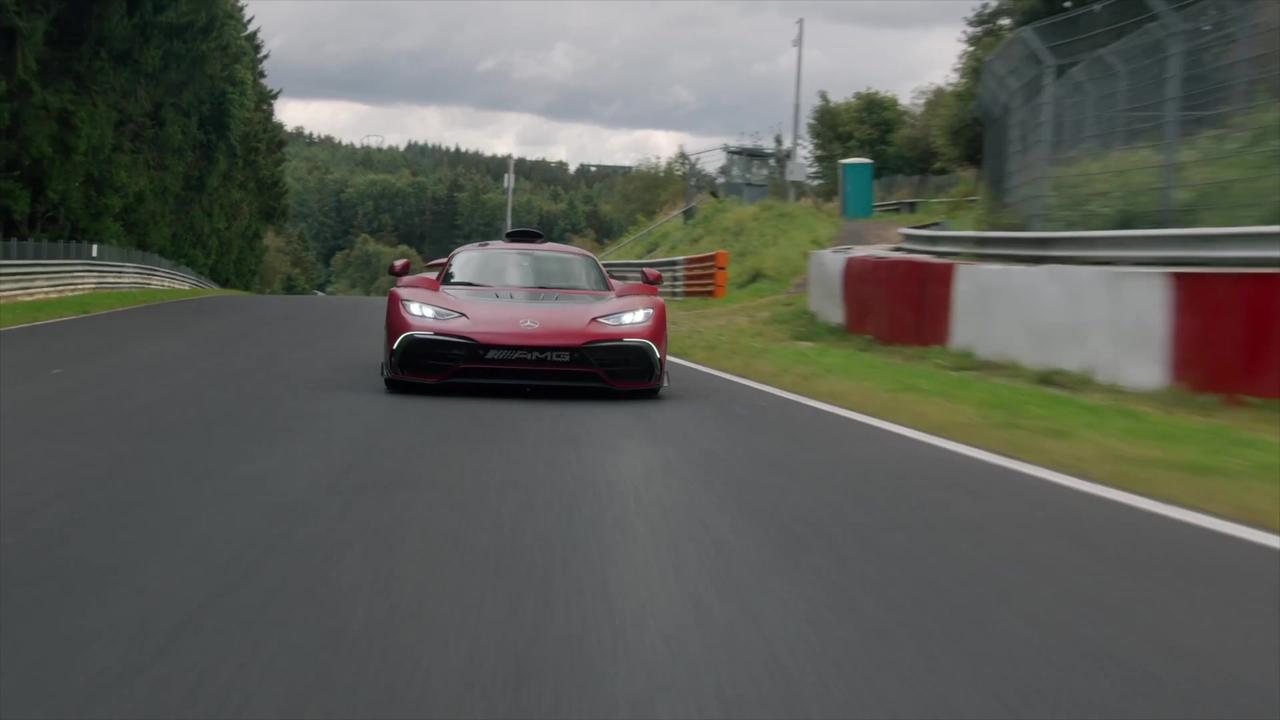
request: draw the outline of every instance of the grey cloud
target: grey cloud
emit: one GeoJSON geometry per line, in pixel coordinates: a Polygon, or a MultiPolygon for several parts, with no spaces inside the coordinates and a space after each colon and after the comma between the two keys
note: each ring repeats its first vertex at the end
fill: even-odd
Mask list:
{"type": "Polygon", "coordinates": [[[906,94],[912,87],[941,79],[953,62],[963,19],[974,2],[892,2],[548,3],[270,2],[249,2],[269,49],[269,82],[289,98],[350,100],[375,105],[439,105],[536,114],[554,120],[624,128],[659,128],[719,136],[789,126],[794,53],[790,45],[796,16],[806,16],[805,95],[807,106],[819,88],[840,96],[869,86],[906,94]]]}

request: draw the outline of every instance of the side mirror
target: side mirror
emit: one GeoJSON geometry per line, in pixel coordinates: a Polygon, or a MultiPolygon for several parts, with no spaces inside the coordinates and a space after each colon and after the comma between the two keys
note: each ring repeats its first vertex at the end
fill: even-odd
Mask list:
{"type": "Polygon", "coordinates": [[[401,258],[403,259],[397,259],[390,263],[388,270],[389,275],[396,277],[403,277],[409,274],[410,268],[410,260],[401,258]]]}
{"type": "Polygon", "coordinates": [[[642,281],[645,285],[658,286],[662,284],[663,280],[661,273],[652,268],[646,267],[641,269],[641,277],[642,281]]]}

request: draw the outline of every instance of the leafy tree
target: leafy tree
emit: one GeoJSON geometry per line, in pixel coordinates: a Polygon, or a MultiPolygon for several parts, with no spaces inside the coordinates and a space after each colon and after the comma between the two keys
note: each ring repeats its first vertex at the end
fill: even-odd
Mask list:
{"type": "Polygon", "coordinates": [[[322,283],[324,273],[309,245],[299,231],[284,235],[274,231],[269,231],[265,240],[266,249],[254,288],[256,292],[271,294],[309,294],[322,283]]]}
{"type": "Polygon", "coordinates": [[[906,168],[903,154],[897,144],[898,136],[908,119],[908,113],[896,96],[867,88],[842,101],[832,101],[826,91],[819,91],[819,103],[813,108],[808,125],[808,132],[812,149],[811,163],[814,167],[814,178],[819,181],[818,192],[825,197],[833,197],[837,187],[838,160],[856,156],[874,159],[877,176],[902,173],[906,168]]]}
{"type": "MultiPolygon", "coordinates": [[[[353,248],[363,234],[384,245],[405,245],[427,259],[443,256],[462,243],[498,238],[504,229],[506,199],[501,180],[507,168],[507,158],[439,144],[412,142],[403,147],[371,148],[359,147],[297,128],[288,133],[285,172],[290,210],[286,234],[306,237],[317,261],[329,270],[328,284],[337,284],[334,262],[339,253],[353,248]]],[[[634,168],[581,166],[572,172],[564,162],[519,158],[515,162],[517,181],[512,222],[542,228],[554,241],[595,243],[599,240],[616,239],[633,225],[682,200],[688,178],[698,190],[711,177],[685,156],[666,161],[649,160],[634,168]]]]}
{"type": "Polygon", "coordinates": [[[67,0],[0,0],[0,30],[6,62],[0,66],[0,221],[0,233],[9,236],[77,239],[147,249],[188,265],[223,284],[247,288],[255,281],[264,249],[263,238],[269,225],[284,218],[283,131],[272,114],[276,94],[265,85],[264,48],[239,2],[231,0],[102,0],[90,3],[67,0]]]}
{"type": "Polygon", "coordinates": [[[955,77],[937,106],[941,120],[936,132],[938,146],[945,160],[951,164],[980,165],[982,157],[982,121],[976,105],[984,62],[1014,30],[1060,14],[1073,11],[1102,0],[985,0],[965,21],[966,29],[963,35],[964,47],[954,69],[955,77]]]}
{"type": "Polygon", "coordinates": [[[425,265],[421,257],[414,249],[404,245],[391,246],[380,243],[368,235],[361,235],[351,248],[338,252],[333,258],[331,266],[331,281],[329,293],[343,295],[385,295],[394,283],[394,279],[388,275],[387,270],[391,262],[400,258],[409,259],[414,272],[420,271],[425,265]]]}

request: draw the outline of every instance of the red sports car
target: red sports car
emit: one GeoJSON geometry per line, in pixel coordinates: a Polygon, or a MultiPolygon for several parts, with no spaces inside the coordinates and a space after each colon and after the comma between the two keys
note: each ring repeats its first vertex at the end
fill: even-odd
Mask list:
{"type": "Polygon", "coordinates": [[[454,250],[438,272],[411,275],[408,260],[395,260],[388,271],[398,278],[387,299],[385,344],[382,372],[387,389],[400,392],[414,384],[469,383],[600,386],[656,397],[664,385],[667,335],[665,303],[657,294],[662,275],[653,269],[642,270],[642,283],[625,283],[609,276],[593,254],[572,246],[547,242],[542,232],[528,228],[509,231],[503,241],[473,243],[454,250]]]}

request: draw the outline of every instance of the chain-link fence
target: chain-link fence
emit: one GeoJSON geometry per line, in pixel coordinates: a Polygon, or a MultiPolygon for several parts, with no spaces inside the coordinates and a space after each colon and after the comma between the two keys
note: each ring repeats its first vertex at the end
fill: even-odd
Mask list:
{"type": "Polygon", "coordinates": [[[1084,229],[1223,226],[1280,223],[1280,3],[1273,0],[1109,0],[1018,29],[984,65],[979,102],[984,124],[983,174],[986,190],[1011,217],[1009,221],[1035,229],[1084,229]]]}
{"type": "Polygon", "coordinates": [[[81,260],[136,264],[168,270],[189,276],[216,287],[212,281],[191,269],[156,254],[136,249],[74,241],[50,240],[21,240],[11,238],[0,240],[0,261],[53,260],[81,260]]]}

